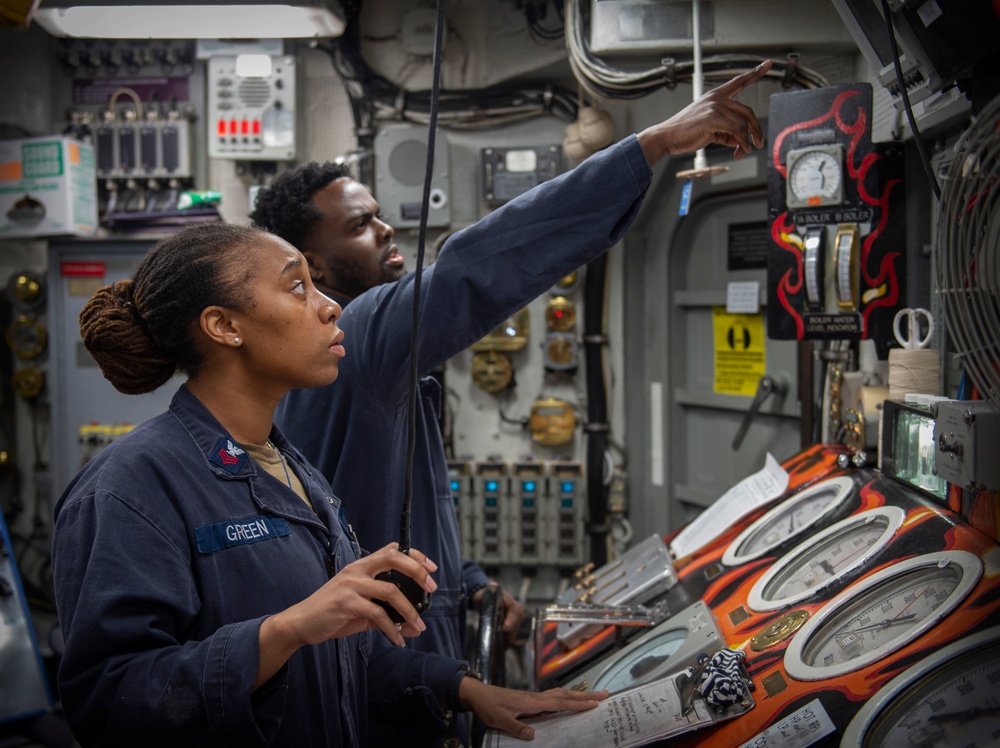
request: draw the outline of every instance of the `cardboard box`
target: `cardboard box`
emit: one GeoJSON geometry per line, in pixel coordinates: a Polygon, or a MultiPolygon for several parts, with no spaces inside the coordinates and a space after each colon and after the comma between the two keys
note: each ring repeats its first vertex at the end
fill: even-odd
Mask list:
{"type": "Polygon", "coordinates": [[[60,135],[16,140],[0,141],[0,239],[57,235],[93,235],[98,227],[96,178],[93,145],[60,135]]]}

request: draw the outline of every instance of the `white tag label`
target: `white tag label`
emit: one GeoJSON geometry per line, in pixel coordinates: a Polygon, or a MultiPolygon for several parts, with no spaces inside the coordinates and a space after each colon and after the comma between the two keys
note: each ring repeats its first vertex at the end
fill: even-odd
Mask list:
{"type": "Polygon", "coordinates": [[[759,281],[748,281],[746,282],[731,282],[727,284],[727,291],[726,312],[730,314],[740,313],[757,314],[759,310],[759,281]]]}
{"type": "Polygon", "coordinates": [[[772,725],[750,740],[742,744],[739,748],[805,748],[835,731],[834,724],[818,699],[814,699],[799,710],[790,715],[780,722],[772,725]]]}

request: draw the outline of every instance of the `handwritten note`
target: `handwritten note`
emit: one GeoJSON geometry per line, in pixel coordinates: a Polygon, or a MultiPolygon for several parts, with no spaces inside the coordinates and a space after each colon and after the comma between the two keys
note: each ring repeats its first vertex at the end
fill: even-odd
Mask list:
{"type": "Polygon", "coordinates": [[[806,748],[835,730],[834,724],[818,699],[814,699],[803,707],[777,723],[772,725],[749,741],[742,744],[739,748],[806,748]]]}
{"type": "Polygon", "coordinates": [[[789,476],[773,456],[768,452],[763,469],[745,478],[731,488],[683,529],[670,544],[669,549],[674,559],[682,558],[694,552],[712,540],[744,515],[781,495],[787,488],[789,476]]]}
{"type": "MultiPolygon", "coordinates": [[[[523,720],[535,729],[535,744],[549,748],[627,748],[646,744],[650,741],[685,732],[716,723],[721,718],[711,712],[700,697],[693,700],[693,707],[686,715],[682,714],[682,707],[675,675],[616,694],[601,702],[595,709],[577,713],[563,713],[523,720]]],[[[491,729],[487,734],[483,744],[485,748],[523,748],[525,742],[491,729]]],[[[735,716],[737,712],[721,717],[735,716]]]]}

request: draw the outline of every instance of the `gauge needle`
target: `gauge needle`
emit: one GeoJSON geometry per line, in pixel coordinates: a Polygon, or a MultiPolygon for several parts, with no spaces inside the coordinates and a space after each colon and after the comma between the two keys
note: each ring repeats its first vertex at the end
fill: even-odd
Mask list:
{"type": "Polygon", "coordinates": [[[833,575],[835,574],[835,569],[829,561],[825,560],[820,560],[819,563],[820,567],[824,569],[828,574],[833,575]]]}
{"type": "Polygon", "coordinates": [[[972,709],[961,712],[948,713],[928,716],[928,721],[941,722],[945,721],[949,722],[956,721],[969,721],[984,717],[991,717],[995,718],[1000,717],[1000,708],[997,707],[984,709],[972,709]]]}
{"type": "Polygon", "coordinates": [[[901,623],[905,623],[914,618],[916,614],[908,614],[910,615],[896,617],[891,619],[883,619],[882,621],[864,626],[859,627],[853,630],[856,633],[876,629],[883,629],[893,625],[897,625],[901,623]]]}

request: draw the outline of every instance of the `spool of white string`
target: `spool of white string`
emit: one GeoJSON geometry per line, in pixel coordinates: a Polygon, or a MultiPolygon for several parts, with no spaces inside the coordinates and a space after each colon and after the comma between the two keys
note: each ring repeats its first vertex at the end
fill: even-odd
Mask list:
{"type": "Polygon", "coordinates": [[[906,393],[913,393],[939,395],[940,366],[938,350],[926,348],[898,349],[894,348],[889,351],[888,362],[888,377],[889,399],[902,401],[906,393]]]}

